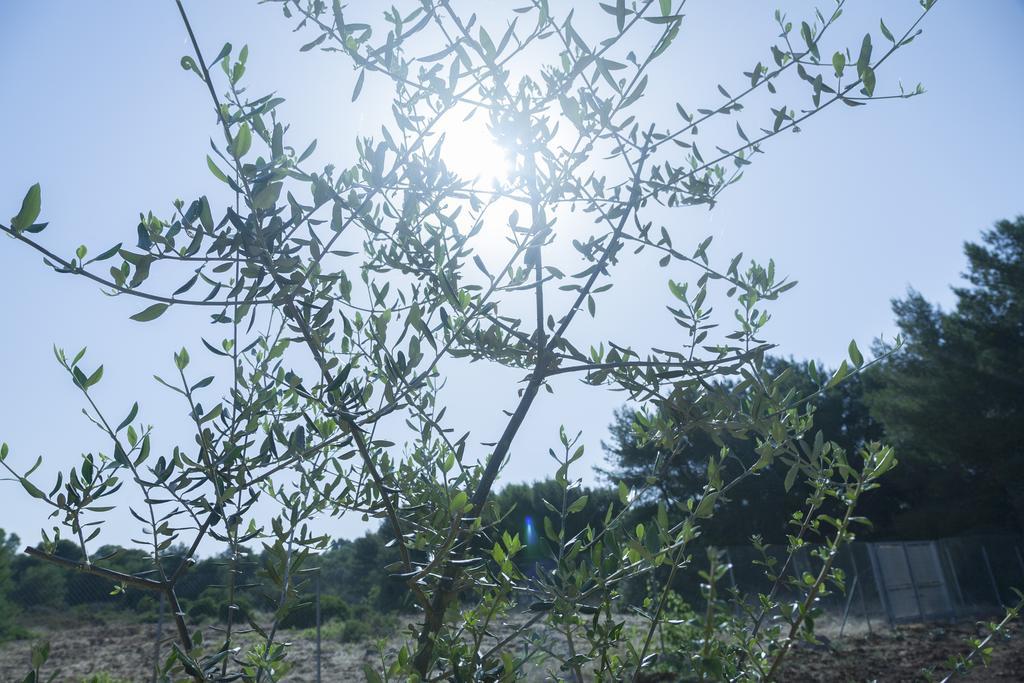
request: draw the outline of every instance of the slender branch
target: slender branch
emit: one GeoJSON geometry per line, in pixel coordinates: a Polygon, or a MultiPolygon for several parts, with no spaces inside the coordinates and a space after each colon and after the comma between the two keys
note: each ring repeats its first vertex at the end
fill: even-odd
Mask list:
{"type": "MultiPolygon", "coordinates": [[[[105,278],[96,275],[58,256],[22,233],[18,232],[7,226],[0,224],[0,231],[5,233],[29,246],[42,254],[48,259],[62,266],[68,273],[82,276],[120,293],[158,302],[176,305],[225,307],[233,303],[227,300],[205,300],[183,299],[158,295],[135,289],[125,287],[105,278]]],[[[265,305],[274,303],[269,299],[255,299],[246,303],[253,305],[265,305]]]]}
{"type": "Polygon", "coordinates": [[[71,560],[38,549],[34,547],[28,547],[23,551],[29,556],[75,571],[105,578],[118,583],[122,583],[153,591],[165,591],[165,584],[159,581],[129,574],[95,565],[89,562],[71,560]]]}
{"type": "Polygon", "coordinates": [[[806,619],[827,577],[838,554],[839,547],[844,541],[857,500],[861,490],[860,481],[855,486],[830,548],[828,556],[798,609],[797,616],[794,620],[768,672],[766,680],[770,681],[774,680],[779,669],[795,638],[806,619]]]}
{"type": "Polygon", "coordinates": [[[590,372],[604,370],[615,370],[634,367],[641,368],[656,368],[695,369],[748,361],[776,347],[776,344],[763,344],[742,353],[715,359],[684,361],[665,361],[659,360],[637,361],[625,361],[594,363],[583,363],[574,365],[554,367],[546,371],[545,377],[574,372],[590,372]]]}

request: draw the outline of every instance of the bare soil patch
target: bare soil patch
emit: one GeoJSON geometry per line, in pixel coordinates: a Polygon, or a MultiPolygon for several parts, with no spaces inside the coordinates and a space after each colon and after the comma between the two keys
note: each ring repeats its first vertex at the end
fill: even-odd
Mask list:
{"type": "MultiPolygon", "coordinates": [[[[969,653],[968,638],[985,635],[974,623],[912,625],[901,627],[895,631],[860,635],[833,642],[823,647],[799,647],[792,654],[785,669],[785,680],[829,683],[874,681],[892,683],[927,681],[924,672],[929,669],[946,672],[943,664],[948,657],[969,653]]],[[[975,682],[1024,680],[1024,644],[1021,640],[1022,630],[1018,623],[1008,629],[1009,640],[994,640],[994,651],[988,666],[976,665],[966,679],[975,682]]]]}

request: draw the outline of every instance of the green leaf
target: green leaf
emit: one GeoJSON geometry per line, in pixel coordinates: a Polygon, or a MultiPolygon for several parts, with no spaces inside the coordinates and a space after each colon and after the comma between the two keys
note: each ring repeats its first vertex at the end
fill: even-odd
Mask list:
{"type": "Polygon", "coordinates": [[[138,404],[139,403],[135,402],[126,418],[120,423],[115,432],[118,432],[130,424],[134,420],[137,415],[139,408],[138,404]]]}
{"type": "Polygon", "coordinates": [[[22,477],[19,481],[28,493],[33,497],[39,499],[46,499],[46,495],[38,488],[26,479],[22,477]]]}
{"type": "Polygon", "coordinates": [[[101,364],[94,373],[87,378],[85,384],[85,388],[91,387],[99,382],[102,378],[104,369],[101,364]]]}
{"type": "Polygon", "coordinates": [[[816,60],[820,58],[818,47],[814,39],[813,33],[810,27],[806,22],[802,22],[800,33],[808,48],[808,50],[816,60]]]}
{"type": "Polygon", "coordinates": [[[846,62],[845,54],[838,51],[832,56],[832,63],[834,67],[836,77],[838,78],[842,77],[846,62]]]}
{"type": "Polygon", "coordinates": [[[328,37],[328,33],[323,33],[315,39],[304,45],[300,47],[300,51],[304,52],[313,49],[321,43],[328,37]]]}
{"type": "Polygon", "coordinates": [[[854,339],[851,341],[848,349],[850,358],[855,366],[859,367],[864,363],[864,359],[854,339]]]}
{"type": "Polygon", "coordinates": [[[297,161],[300,163],[309,157],[315,150],[317,146],[317,140],[314,139],[302,154],[298,157],[297,161]]]}
{"type": "Polygon", "coordinates": [[[138,242],[137,243],[138,248],[144,250],[149,250],[152,245],[152,240],[145,224],[139,223],[137,227],[138,242]]]}
{"type": "Polygon", "coordinates": [[[479,33],[480,43],[487,56],[494,57],[496,52],[495,46],[491,38],[485,29],[482,26],[479,33]]]}
{"type": "Polygon", "coordinates": [[[568,514],[574,514],[584,509],[589,499],[589,495],[583,495],[572,503],[568,508],[568,514]]]}
{"type": "Polygon", "coordinates": [[[866,67],[862,73],[862,79],[864,86],[863,91],[866,96],[871,97],[875,89],[876,81],[875,71],[870,67],[866,67]]]}
{"type": "Polygon", "coordinates": [[[140,322],[147,322],[156,319],[165,312],[169,305],[165,303],[156,303],[143,310],[136,314],[131,316],[131,319],[140,322]]]}
{"type": "Polygon", "coordinates": [[[500,564],[503,564],[507,557],[506,553],[501,547],[499,543],[495,542],[491,552],[491,555],[494,560],[500,564]]]}
{"type": "Polygon", "coordinates": [[[468,501],[468,496],[465,491],[460,491],[451,499],[449,508],[451,513],[454,514],[462,511],[465,507],[468,501]]]}
{"type": "Polygon", "coordinates": [[[231,43],[227,42],[223,46],[221,50],[215,58],[211,60],[210,64],[215,64],[219,62],[230,54],[232,47],[231,43]]]}
{"type": "Polygon", "coordinates": [[[550,518],[546,516],[544,518],[544,528],[545,534],[551,541],[558,542],[559,537],[550,518]]]}
{"type": "Polygon", "coordinates": [[[662,16],[667,16],[671,14],[672,9],[672,5],[671,0],[660,0],[660,8],[662,16]]]}
{"type": "Polygon", "coordinates": [[[352,95],[351,101],[354,102],[356,101],[360,94],[364,83],[365,75],[365,69],[359,71],[360,72],[355,86],[352,95]]]}
{"type": "Polygon", "coordinates": [[[784,480],[784,489],[787,493],[792,489],[799,471],[799,461],[795,461],[788,471],[784,480]]]}
{"type": "Polygon", "coordinates": [[[253,198],[253,209],[266,210],[272,208],[276,203],[280,195],[282,187],[282,183],[277,182],[268,184],[258,191],[253,198]]]}
{"type": "Polygon", "coordinates": [[[574,98],[561,95],[559,95],[559,100],[565,115],[577,128],[581,129],[585,126],[578,102],[574,98]]]}
{"type": "Polygon", "coordinates": [[[41,189],[39,183],[35,183],[29,189],[24,197],[19,213],[11,219],[11,226],[17,234],[28,228],[34,223],[40,212],[41,206],[41,189]]]}
{"type": "Polygon", "coordinates": [[[884,447],[879,453],[875,454],[876,463],[874,468],[871,473],[872,478],[881,476],[894,467],[897,461],[893,458],[894,453],[891,447],[884,447]]]}
{"type": "Polygon", "coordinates": [[[51,646],[49,641],[44,641],[32,647],[31,652],[31,662],[33,669],[39,669],[48,660],[51,646]]]}
{"type": "Polygon", "coordinates": [[[99,255],[91,259],[91,262],[98,262],[102,261],[107,260],[117,254],[122,247],[124,243],[118,243],[118,244],[108,249],[99,255]]]}
{"type": "Polygon", "coordinates": [[[694,513],[697,518],[707,518],[711,517],[713,512],[715,503],[718,495],[717,492],[711,492],[702,497],[694,513]]]}
{"type": "Polygon", "coordinates": [[[200,212],[199,216],[202,227],[208,233],[212,233],[214,229],[212,214],[209,202],[206,196],[202,196],[200,199],[200,212]]]}
{"type": "Polygon", "coordinates": [[[849,372],[849,364],[844,360],[840,365],[840,366],[833,374],[826,386],[829,388],[836,386],[845,379],[849,372]]]}
{"type": "Polygon", "coordinates": [[[232,146],[232,153],[236,158],[240,158],[246,154],[251,147],[252,137],[248,123],[243,123],[239,129],[232,146]]]}
{"type": "Polygon", "coordinates": [[[186,56],[181,57],[180,63],[181,67],[185,70],[190,70],[201,76],[199,69],[194,59],[190,56],[186,56]]]}
{"type": "Polygon", "coordinates": [[[346,25],[343,17],[343,9],[339,0],[333,0],[332,4],[335,26],[340,30],[346,25]]]}
{"type": "Polygon", "coordinates": [[[737,120],[736,125],[737,133],[744,141],[749,143],[749,139],[742,128],[739,122],[737,120]]]}
{"type": "Polygon", "coordinates": [[[271,138],[271,151],[272,157],[276,159],[281,157],[283,154],[283,136],[284,132],[283,127],[280,123],[276,123],[273,130],[271,138]]]}
{"type": "Polygon", "coordinates": [[[870,65],[872,50],[871,34],[865,34],[863,39],[860,53],[858,57],[857,64],[858,73],[863,79],[863,73],[870,65]]]}
{"type": "Polygon", "coordinates": [[[208,154],[207,157],[208,167],[216,178],[230,185],[231,184],[227,176],[218,168],[216,164],[208,154]]]}
{"type": "Polygon", "coordinates": [[[880,29],[884,37],[890,41],[894,43],[896,42],[895,38],[891,32],[885,24],[883,20],[880,19],[880,29]]]}
{"type": "Polygon", "coordinates": [[[200,424],[202,424],[215,419],[220,416],[223,410],[223,404],[219,404],[216,406],[200,419],[200,424]]]}
{"type": "Polygon", "coordinates": [[[681,285],[670,279],[668,283],[670,291],[675,297],[681,301],[686,302],[688,301],[686,293],[686,289],[684,285],[681,285]]]}
{"type": "Polygon", "coordinates": [[[124,467],[131,467],[131,462],[128,458],[128,455],[123,448],[120,441],[114,441],[114,462],[124,467]]]}
{"type": "Polygon", "coordinates": [[[667,507],[662,499],[658,504],[656,517],[658,524],[662,530],[669,530],[669,522],[667,514],[667,507]]]}

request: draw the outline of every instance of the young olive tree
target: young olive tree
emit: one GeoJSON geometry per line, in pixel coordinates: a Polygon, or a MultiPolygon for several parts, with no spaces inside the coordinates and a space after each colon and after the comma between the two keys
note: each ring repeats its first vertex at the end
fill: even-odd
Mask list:
{"type": "MultiPolygon", "coordinates": [[[[303,568],[328,541],[309,530],[314,518],[353,513],[383,521],[400,559],[389,569],[421,617],[408,640],[371,680],[515,680],[533,658],[543,655],[553,676],[577,680],[637,680],[662,655],[673,655],[702,678],[774,680],[793,641],[812,636],[816,603],[844,582],[832,560],[853,534],[856,502],[894,462],[892,451],[877,444],[849,455],[812,430],[812,410],[763,361],[771,345],[761,337],[771,304],[793,285],[768,265],[710,258],[709,242],[657,221],[671,210],[713,204],[773,142],[833,105],[855,106],[921,92],[876,93],[876,72],[915,37],[934,0],[922,0],[920,16],[908,26],[869,33],[854,47],[828,43],[844,7],[795,23],[777,11],[779,38],[757,63],[706,102],[651,111],[644,94],[673,86],[654,65],[671,59],[688,29],[683,0],[586,1],[574,9],[548,0],[530,0],[485,21],[456,0],[411,0],[382,11],[373,3],[266,0],[310,40],[302,49],[326,51],[357,72],[352,112],[366,82],[393,88],[390,118],[373,137],[356,137],[357,161],[350,166],[311,166],[316,141],[298,140],[280,116],[283,99],[244,88],[248,48],[210,50],[176,0],[192,51],[180,61],[208,94],[219,140],[205,162],[224,199],[177,200],[168,216],[145,215],[130,240],[96,253],[81,245],[72,256],[42,242],[40,187],[33,186],[3,233],[45,257],[45,264],[146,304],[132,319],[144,323],[187,306],[209,309],[214,332],[176,353],[166,387],[180,396],[194,424],[194,442],[159,454],[139,403],[107,407],[92,398],[103,369],[80,354],[56,353],[108,445],[46,485],[3,450],[4,467],[60,524],[32,556],[165,596],[176,621],[177,641],[163,671],[167,679],[271,681],[279,677],[287,651],[277,624],[298,600],[303,568]],[[595,524],[569,537],[566,522],[588,506],[573,468],[583,451],[564,429],[551,468],[561,492],[539,526],[549,561],[530,570],[517,560],[528,539],[492,531],[505,514],[492,499],[495,483],[530,410],[559,411],[558,382],[572,380],[622,391],[638,406],[637,437],[671,455],[694,430],[755,441],[758,458],[736,469],[728,447],[709,452],[702,494],[660,507],[653,523],[626,527],[627,512],[655,486],[619,487],[620,500],[595,524]],[[790,536],[790,551],[815,544],[818,569],[797,582],[799,604],[779,604],[788,564],[765,563],[775,588],[739,609],[722,609],[722,559],[691,553],[702,527],[741,482],[773,467],[786,468],[786,486],[803,479],[811,492],[790,536]],[[215,542],[235,557],[243,544],[263,543],[275,596],[267,611],[241,614],[232,604],[222,639],[204,644],[183,614],[175,590],[201,544],[215,542]],[[601,296],[622,280],[625,263],[665,268],[682,340],[672,349],[643,348],[586,333],[579,320],[599,315],[601,296]],[[500,433],[478,434],[445,414],[446,379],[457,363],[487,362],[516,370],[522,380],[501,389],[514,404],[500,433]],[[140,491],[128,504],[152,556],[152,572],[133,576],[108,569],[89,549],[124,486],[140,491]],[[445,134],[472,116],[481,121],[508,156],[508,173],[486,185],[448,168],[445,134]],[[706,605],[697,636],[669,654],[660,635],[678,569],[704,565],[706,605]],[[631,579],[652,580],[638,630],[622,616],[620,586],[631,579]],[[220,376],[196,377],[189,364],[195,352],[209,353],[225,367],[220,376]],[[61,528],[81,546],[84,561],[69,561],[52,552],[61,528]],[[505,242],[499,258],[479,251],[497,229],[505,242]],[[491,631],[514,610],[526,613],[505,636],[491,631]],[[182,284],[165,292],[148,278],[158,270],[182,284]],[[257,498],[278,504],[272,520],[254,514],[257,498]],[[185,556],[170,562],[171,544],[185,544],[185,556]],[[259,636],[239,646],[241,625],[259,636]]],[[[855,345],[835,376],[815,378],[822,392],[865,365],[855,345]]],[[[606,330],[631,321],[604,320],[606,330]]]]}

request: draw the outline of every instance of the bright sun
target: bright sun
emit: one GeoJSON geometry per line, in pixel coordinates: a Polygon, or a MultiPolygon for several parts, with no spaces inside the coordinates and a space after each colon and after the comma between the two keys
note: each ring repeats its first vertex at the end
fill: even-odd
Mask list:
{"type": "Polygon", "coordinates": [[[507,181],[512,170],[511,153],[499,144],[482,119],[474,117],[467,121],[459,120],[450,122],[445,128],[445,137],[442,147],[441,157],[449,169],[465,180],[479,187],[489,188],[497,184],[503,184],[507,181]]]}

